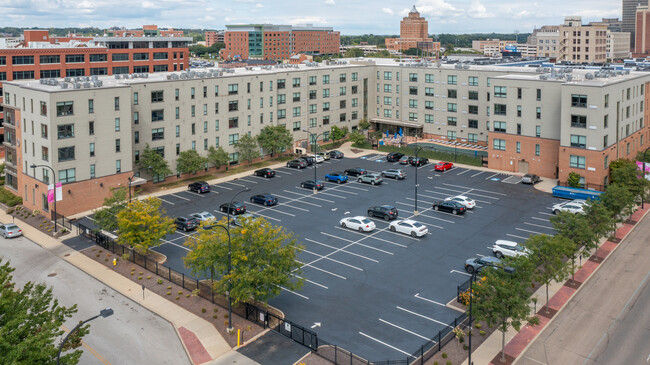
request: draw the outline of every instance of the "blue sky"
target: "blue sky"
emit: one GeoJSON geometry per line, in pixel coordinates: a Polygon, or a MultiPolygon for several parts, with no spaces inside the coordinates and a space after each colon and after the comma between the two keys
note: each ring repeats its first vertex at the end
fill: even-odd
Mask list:
{"type": "Polygon", "coordinates": [[[384,0],[175,0],[0,0],[2,12],[2,26],[31,27],[83,27],[92,26],[103,28],[122,26],[129,28],[140,28],[144,24],[157,24],[162,27],[224,29],[226,24],[270,23],[277,24],[328,26],[346,35],[359,34],[398,34],[400,21],[414,5],[429,22],[429,33],[463,33],[512,32],[517,30],[521,33],[530,32],[535,26],[561,24],[565,15],[581,15],[584,22],[599,20],[603,17],[621,17],[621,0],[457,0],[412,0],[408,2],[384,0]]]}

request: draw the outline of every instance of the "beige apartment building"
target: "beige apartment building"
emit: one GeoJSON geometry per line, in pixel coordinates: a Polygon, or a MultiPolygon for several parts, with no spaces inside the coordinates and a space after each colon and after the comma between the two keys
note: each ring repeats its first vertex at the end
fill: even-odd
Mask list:
{"type": "Polygon", "coordinates": [[[73,85],[62,81],[11,81],[4,84],[4,104],[9,132],[4,144],[8,151],[6,188],[23,197],[26,207],[47,211],[47,186],[54,178],[48,167],[30,168],[32,164],[50,166],[56,173],[56,182],[63,182],[63,200],[58,203],[58,212],[68,215],[98,206],[114,187],[126,185],[131,175],[151,181],[154,177],[138,166],[139,155],[146,145],[158,151],[175,171],[179,152],[193,149],[205,157],[210,146],[222,146],[234,162],[239,160],[234,145],[243,134],[257,135],[266,125],[282,125],[292,132],[297,146],[317,136],[320,142],[327,141],[332,126],[355,128],[361,119],[367,118],[376,129],[393,133],[400,129],[407,135],[428,139],[449,140],[487,146],[489,167],[511,172],[528,172],[565,181],[571,171],[579,173],[587,185],[603,185],[608,175],[608,163],[620,157],[633,158],[647,143],[649,132],[645,107],[650,73],[590,70],[537,69],[530,67],[486,66],[432,63],[402,63],[388,59],[367,59],[315,64],[226,70],[214,69],[204,72],[163,73],[129,78],[100,77],[87,85],[73,85]]]}
{"type": "Polygon", "coordinates": [[[602,23],[595,23],[591,25],[582,25],[581,17],[577,16],[567,16],[563,25],[559,27],[559,44],[557,57],[557,61],[564,61],[581,63],[585,62],[589,63],[594,62],[606,62],[607,58],[607,25],[602,23]]]}

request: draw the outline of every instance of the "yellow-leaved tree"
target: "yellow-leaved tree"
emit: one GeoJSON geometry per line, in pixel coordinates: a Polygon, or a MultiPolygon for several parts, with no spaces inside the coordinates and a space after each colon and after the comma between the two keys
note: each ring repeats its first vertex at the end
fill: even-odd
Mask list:
{"type": "Polygon", "coordinates": [[[164,210],[160,208],[161,204],[160,200],[156,198],[149,198],[144,200],[135,200],[128,204],[126,208],[121,211],[117,214],[118,232],[118,243],[127,246],[132,246],[138,253],[146,254],[150,248],[159,246],[163,237],[174,232],[175,228],[174,222],[171,218],[164,216],[164,210]]]}

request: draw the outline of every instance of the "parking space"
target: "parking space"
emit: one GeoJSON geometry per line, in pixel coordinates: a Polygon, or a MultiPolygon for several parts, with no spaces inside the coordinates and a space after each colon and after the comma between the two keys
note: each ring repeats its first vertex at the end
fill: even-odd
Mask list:
{"type": "MultiPolygon", "coordinates": [[[[251,188],[250,192],[240,194],[237,200],[246,203],[247,211],[295,233],[304,249],[297,258],[302,268],[294,276],[304,279],[304,287],[298,292],[286,290],[269,302],[284,312],[291,321],[313,328],[323,338],[373,361],[402,358],[415,351],[459,314],[444,305],[455,297],[457,285],[467,280],[469,275],[464,269],[464,260],[473,257],[492,255],[491,246],[498,238],[521,242],[533,233],[554,234],[549,218],[552,214],[550,207],[559,200],[520,183],[519,176],[458,167],[444,172],[436,172],[432,163],[418,168],[418,196],[415,196],[414,167],[386,161],[385,156],[376,154],[358,159],[331,160],[303,169],[280,167],[273,178],[249,176],[211,186],[211,192],[202,194],[184,191],[162,196],[163,207],[171,217],[186,216],[195,212],[207,211],[220,218],[219,205],[230,201],[233,195],[245,188],[251,188]],[[339,220],[345,217],[367,216],[368,207],[383,204],[395,206],[401,219],[414,219],[428,227],[428,235],[416,237],[390,230],[390,222],[374,217],[369,218],[377,225],[373,232],[361,232],[339,226],[339,220]],[[314,171],[320,181],[329,172],[341,172],[355,166],[374,172],[400,167],[407,174],[404,180],[385,179],[381,185],[360,184],[353,176],[347,183],[324,182],[325,188],[317,193],[301,187],[301,182],[314,179],[314,171]],[[461,216],[434,210],[433,204],[456,194],[475,199],[476,207],[461,216]],[[269,192],[278,198],[278,204],[270,207],[248,202],[251,195],[269,192]]],[[[190,274],[181,261],[188,251],[182,243],[195,233],[178,231],[165,238],[164,244],[154,249],[168,256],[168,265],[179,271],[190,274]]]]}

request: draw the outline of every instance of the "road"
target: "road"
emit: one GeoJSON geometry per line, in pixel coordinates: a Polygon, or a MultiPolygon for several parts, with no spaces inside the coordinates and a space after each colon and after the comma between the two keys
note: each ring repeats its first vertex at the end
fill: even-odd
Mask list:
{"type": "Polygon", "coordinates": [[[79,363],[83,365],[156,364],[190,364],[189,360],[175,331],[170,323],[137,304],[60,258],[24,237],[10,239],[0,238],[0,257],[10,261],[10,265],[16,269],[13,273],[13,280],[20,288],[28,281],[44,283],[53,289],[53,295],[58,299],[60,304],[68,307],[77,304],[78,312],[64,324],[66,331],[74,327],[78,321],[87,319],[98,314],[101,309],[111,307],[115,314],[107,318],[98,318],[91,322],[90,333],[84,337],[83,354],[79,363]]]}
{"type": "Polygon", "coordinates": [[[647,364],[650,357],[650,316],[647,311],[650,306],[650,291],[648,287],[650,272],[647,260],[648,242],[650,235],[650,219],[647,215],[595,274],[529,347],[518,359],[516,365],[563,364],[581,364],[585,365],[606,364],[647,364]]]}

